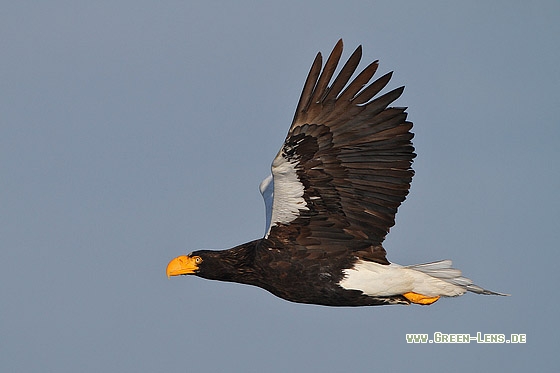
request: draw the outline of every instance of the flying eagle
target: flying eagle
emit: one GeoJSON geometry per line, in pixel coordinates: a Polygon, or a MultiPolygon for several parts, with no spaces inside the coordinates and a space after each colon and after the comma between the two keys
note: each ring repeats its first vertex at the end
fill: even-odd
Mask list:
{"type": "Polygon", "coordinates": [[[172,259],[167,268],[167,276],[194,275],[208,279],[248,284],[260,287],[283,299],[294,302],[332,306],[366,306],[396,304],[432,304],[441,297],[456,297],[468,291],[479,294],[505,295],[476,286],[447,260],[423,264],[403,266],[388,262],[382,243],[395,221],[395,214],[408,193],[413,175],[412,162],[415,155],[412,143],[411,122],[407,121],[406,108],[388,106],[402,94],[404,86],[375,97],[389,83],[391,72],[369,83],[378,67],[378,61],[374,61],[350,81],[361,59],[361,45],[356,49],[336,77],[332,79],[342,53],[343,45],[340,39],[322,68],[322,53],[317,54],[307,78],[285,141],[272,163],[272,174],[261,183],[260,190],[265,201],[267,222],[265,237],[229,249],[220,251],[200,250],[172,259]]]}

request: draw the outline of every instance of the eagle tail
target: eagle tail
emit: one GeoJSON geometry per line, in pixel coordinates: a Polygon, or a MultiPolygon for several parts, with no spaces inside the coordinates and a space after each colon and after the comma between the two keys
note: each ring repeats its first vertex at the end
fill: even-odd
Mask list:
{"type": "Polygon", "coordinates": [[[451,284],[462,288],[466,290],[477,294],[490,295],[508,296],[510,295],[485,289],[477,285],[475,285],[471,279],[462,276],[462,272],[458,269],[452,267],[452,260],[442,260],[442,261],[406,266],[406,268],[418,271],[451,284]]]}

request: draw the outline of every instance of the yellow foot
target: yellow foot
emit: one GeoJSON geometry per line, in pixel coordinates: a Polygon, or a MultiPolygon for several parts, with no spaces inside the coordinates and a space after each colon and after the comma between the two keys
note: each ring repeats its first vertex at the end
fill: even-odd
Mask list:
{"type": "Polygon", "coordinates": [[[429,305],[437,301],[440,297],[438,296],[434,297],[430,297],[420,294],[412,292],[408,292],[408,293],[403,294],[403,296],[413,303],[423,305],[429,305]]]}

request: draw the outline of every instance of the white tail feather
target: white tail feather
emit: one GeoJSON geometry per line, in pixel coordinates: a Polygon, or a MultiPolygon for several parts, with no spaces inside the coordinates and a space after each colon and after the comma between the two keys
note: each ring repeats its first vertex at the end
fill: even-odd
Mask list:
{"type": "Polygon", "coordinates": [[[468,291],[479,294],[490,295],[498,295],[505,296],[510,295],[484,289],[474,284],[472,280],[462,276],[462,272],[458,269],[452,267],[452,260],[442,260],[442,261],[406,266],[405,268],[412,269],[426,274],[432,277],[440,279],[446,282],[463,288],[468,291]]]}

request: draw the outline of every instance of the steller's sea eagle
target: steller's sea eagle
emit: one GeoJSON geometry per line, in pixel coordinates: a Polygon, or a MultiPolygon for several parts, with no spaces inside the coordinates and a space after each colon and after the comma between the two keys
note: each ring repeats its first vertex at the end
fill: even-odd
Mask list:
{"type": "Polygon", "coordinates": [[[456,297],[468,291],[479,294],[506,295],[481,288],[453,268],[450,260],[415,265],[401,266],[388,261],[382,243],[395,221],[395,214],[408,193],[413,175],[412,162],[415,155],[412,143],[411,122],[407,121],[406,108],[388,106],[403,93],[404,86],[376,97],[392,78],[389,73],[369,83],[379,64],[375,60],[350,81],[361,59],[361,46],[356,49],[334,79],[334,75],[344,47],[340,39],[322,68],[322,53],[317,54],[307,78],[291,125],[284,143],[272,163],[272,174],[261,183],[260,189],[265,201],[267,216],[266,234],[262,238],[222,251],[199,250],[173,259],[167,267],[167,276],[194,275],[208,279],[242,283],[260,287],[287,301],[332,306],[367,306],[393,304],[431,304],[441,297],[456,297]]]}

